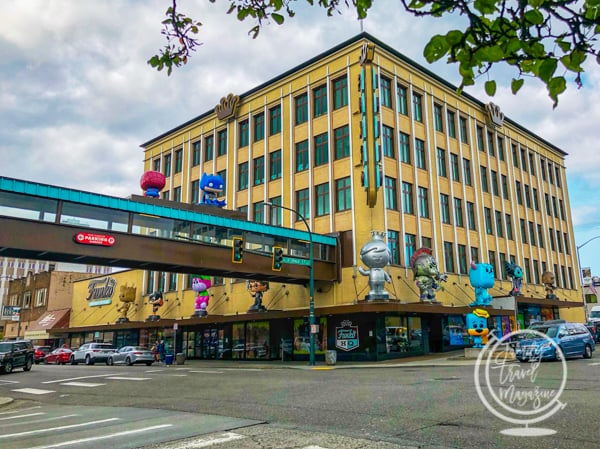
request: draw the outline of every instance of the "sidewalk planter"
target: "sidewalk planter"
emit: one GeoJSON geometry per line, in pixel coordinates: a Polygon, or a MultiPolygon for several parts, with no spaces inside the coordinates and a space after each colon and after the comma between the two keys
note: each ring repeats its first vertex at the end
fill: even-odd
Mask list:
{"type": "Polygon", "coordinates": [[[177,353],[175,359],[175,364],[178,365],[183,365],[185,361],[185,355],[182,353],[177,353]]]}
{"type": "Polygon", "coordinates": [[[333,366],[331,365],[336,365],[337,359],[337,351],[333,350],[330,350],[326,351],[326,365],[328,365],[333,366]]]}

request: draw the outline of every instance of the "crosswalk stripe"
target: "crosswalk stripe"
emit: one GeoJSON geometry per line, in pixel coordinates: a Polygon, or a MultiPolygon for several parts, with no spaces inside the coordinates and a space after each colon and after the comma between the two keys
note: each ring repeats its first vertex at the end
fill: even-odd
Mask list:
{"type": "Polygon", "coordinates": [[[139,381],[150,380],[153,378],[133,377],[126,377],[115,376],[111,377],[107,377],[107,379],[114,380],[126,380],[139,381]]]}
{"type": "Polygon", "coordinates": [[[70,386],[89,387],[96,387],[105,385],[107,384],[101,383],[96,383],[76,382],[66,382],[64,383],[59,384],[62,385],[70,386]]]}
{"type": "Polygon", "coordinates": [[[188,372],[192,373],[196,373],[211,374],[223,374],[224,372],[225,371],[209,370],[193,370],[188,372]]]}
{"type": "Polygon", "coordinates": [[[88,426],[102,423],[116,421],[120,420],[120,418],[108,418],[106,419],[86,422],[68,425],[49,428],[32,430],[30,431],[21,432],[9,434],[0,434],[0,439],[10,438],[15,437],[43,433],[72,428],[88,426]]]}
{"type": "Polygon", "coordinates": [[[31,413],[22,415],[17,415],[5,417],[0,418],[0,421],[2,421],[14,419],[18,419],[35,416],[44,415],[45,415],[45,412],[39,412],[35,413],[31,413]]]}
{"type": "Polygon", "coordinates": [[[12,391],[23,393],[39,395],[53,393],[56,391],[52,390],[47,390],[31,388],[24,388],[20,389],[13,389],[12,391]]]}

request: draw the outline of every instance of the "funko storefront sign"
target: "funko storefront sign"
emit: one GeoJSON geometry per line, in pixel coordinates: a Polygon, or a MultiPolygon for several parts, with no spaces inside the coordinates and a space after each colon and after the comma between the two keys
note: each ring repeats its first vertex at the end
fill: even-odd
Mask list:
{"type": "Polygon", "coordinates": [[[335,342],[336,347],[344,351],[351,351],[359,347],[359,331],[358,326],[352,326],[352,321],[346,320],[341,322],[341,327],[336,327],[335,342]]]}
{"type": "Polygon", "coordinates": [[[89,306],[97,306],[109,304],[112,302],[112,298],[114,294],[117,282],[115,278],[109,277],[91,280],[88,285],[88,295],[86,299],[89,302],[89,306]]]}

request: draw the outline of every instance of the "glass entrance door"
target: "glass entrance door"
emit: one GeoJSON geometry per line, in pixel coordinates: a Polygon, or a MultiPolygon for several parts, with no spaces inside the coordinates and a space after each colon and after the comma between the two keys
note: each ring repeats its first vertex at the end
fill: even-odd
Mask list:
{"type": "Polygon", "coordinates": [[[217,328],[205,328],[202,333],[202,353],[201,357],[204,359],[216,359],[219,340],[218,342],[218,332],[217,328]]]}

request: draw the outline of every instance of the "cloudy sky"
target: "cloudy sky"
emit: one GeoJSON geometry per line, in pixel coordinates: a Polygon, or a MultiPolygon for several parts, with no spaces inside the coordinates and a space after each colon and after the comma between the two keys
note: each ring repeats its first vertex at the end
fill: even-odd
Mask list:
{"type": "MultiPolygon", "coordinates": [[[[36,0],[1,0],[0,9],[0,175],[120,196],[140,192],[139,180],[142,170],[142,152],[140,144],[214,107],[225,92],[242,93],[359,33],[360,25],[351,12],[328,18],[323,11],[298,4],[296,18],[288,19],[284,26],[268,25],[255,41],[246,34],[253,24],[225,14],[229,3],[223,0],[179,0],[180,9],[203,23],[199,39],[203,42],[186,67],[174,71],[170,77],[149,67],[145,62],[163,46],[160,23],[170,0],[104,0],[100,1],[36,0]]],[[[497,70],[498,91],[493,100],[507,116],[569,153],[566,160],[568,183],[577,246],[600,234],[600,150],[600,67],[591,64],[586,72],[584,88],[578,90],[571,84],[555,110],[543,87],[536,80],[527,80],[518,96],[512,96],[509,88],[512,72],[497,70]]],[[[446,20],[416,19],[404,13],[390,1],[379,1],[363,24],[366,31],[453,83],[460,84],[455,67],[441,62],[429,66],[422,56],[422,50],[432,32],[442,33],[452,25],[446,20]]],[[[595,274],[600,273],[600,243],[600,238],[581,249],[582,266],[591,266],[595,274]]],[[[483,92],[483,79],[467,91],[484,102],[491,101],[483,92]]]]}

